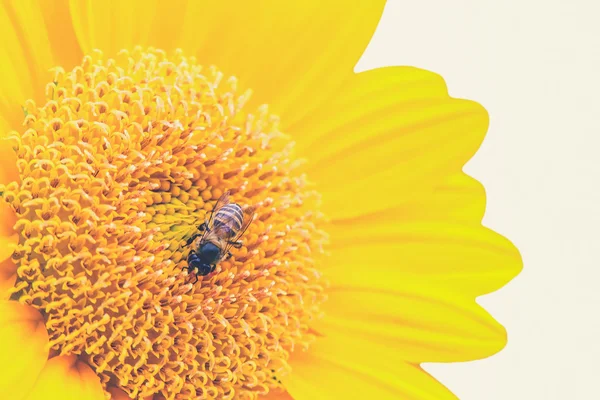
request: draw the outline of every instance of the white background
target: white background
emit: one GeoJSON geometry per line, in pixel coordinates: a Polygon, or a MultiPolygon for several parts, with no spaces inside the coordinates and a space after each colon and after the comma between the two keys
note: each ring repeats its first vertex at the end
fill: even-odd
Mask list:
{"type": "Polygon", "coordinates": [[[501,353],[482,361],[458,364],[428,365],[427,369],[463,400],[550,399],[600,399],[600,366],[600,138],[600,0],[389,0],[381,23],[357,70],[387,65],[411,65],[437,72],[445,78],[452,96],[472,99],[484,105],[491,115],[491,127],[482,147],[464,170],[486,185],[488,204],[484,224],[511,239],[521,251],[524,261],[524,271],[503,289],[478,300],[509,330],[509,344],[501,353]]]}

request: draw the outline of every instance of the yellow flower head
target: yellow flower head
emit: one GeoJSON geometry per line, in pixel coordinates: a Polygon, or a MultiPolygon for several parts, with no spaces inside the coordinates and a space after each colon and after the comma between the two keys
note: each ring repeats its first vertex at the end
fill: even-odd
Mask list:
{"type": "Polygon", "coordinates": [[[270,0],[221,5],[193,1],[180,4],[130,2],[53,4],[8,3],[0,7],[0,21],[7,43],[0,56],[6,94],[0,100],[0,217],[0,392],[13,399],[193,399],[303,399],[376,398],[446,399],[454,396],[419,367],[422,362],[461,361],[489,356],[504,347],[506,333],[473,299],[500,287],[520,271],[520,256],[507,240],[481,226],[485,196],[479,184],[459,171],[481,142],[488,123],[487,112],[476,103],[450,98],[440,77],[414,68],[384,68],[355,75],[352,70],[381,13],[382,2],[288,4],[270,0]],[[237,243],[218,242],[220,253],[208,274],[190,266],[190,255],[200,251],[194,239],[225,193],[253,219],[237,243]]]}
{"type": "Polygon", "coordinates": [[[276,119],[263,106],[253,115],[242,109],[249,93],[236,93],[237,81],[212,68],[205,69],[178,53],[169,59],[162,51],[136,49],[132,54],[121,52],[117,60],[85,57],[82,64],[66,74],[61,68],[47,87],[48,102],[39,107],[28,101],[23,133],[15,138],[20,180],[0,190],[19,218],[14,226],[20,240],[12,256],[19,275],[11,298],[43,311],[51,349],[59,355],[75,354],[92,366],[105,385],[112,379],[133,397],[153,394],[219,397],[249,397],[281,385],[276,377],[287,368],[288,351],[308,346],[308,326],[324,296],[313,254],[319,254],[324,235],[316,226],[320,221],[316,193],[309,190],[292,157],[290,141],[278,131],[276,119]],[[183,272],[192,247],[185,243],[226,189],[238,204],[252,204],[258,213],[244,239],[244,244],[231,260],[220,263],[218,270],[193,285],[183,272]]]}

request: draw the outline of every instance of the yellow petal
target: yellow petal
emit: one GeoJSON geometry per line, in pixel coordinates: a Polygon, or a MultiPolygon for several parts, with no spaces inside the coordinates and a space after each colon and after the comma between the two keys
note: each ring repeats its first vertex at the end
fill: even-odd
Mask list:
{"type": "MultiPolygon", "coordinates": [[[[107,391],[112,395],[111,400],[132,400],[132,398],[130,397],[122,390],[113,386],[108,386],[107,391]]],[[[154,400],[155,396],[148,396],[146,397],[139,399],[141,400],[154,400]]],[[[165,398],[161,396],[156,396],[156,399],[160,400],[165,398]]]]}
{"type": "Polygon", "coordinates": [[[315,0],[295,1],[263,0],[238,2],[233,6],[227,2],[212,2],[212,8],[197,2],[200,12],[189,12],[187,16],[184,37],[193,38],[199,42],[198,59],[203,63],[211,63],[219,66],[224,72],[238,76],[243,86],[253,89],[256,102],[272,104],[274,111],[282,117],[284,127],[289,126],[306,115],[313,108],[335,93],[346,77],[352,74],[353,69],[371,39],[383,11],[385,0],[331,0],[326,2],[315,0]]]}
{"type": "MultiPolygon", "coordinates": [[[[12,147],[13,142],[7,139],[6,138],[6,134],[10,131],[8,121],[4,120],[0,117],[0,161],[0,184],[5,185],[13,181],[19,181],[19,176],[16,164],[16,155],[12,147]]],[[[0,236],[10,236],[13,232],[13,227],[16,222],[16,214],[8,204],[4,200],[0,198],[0,236]]]]}
{"type": "MultiPolygon", "coordinates": [[[[400,205],[375,212],[346,219],[334,219],[335,226],[342,226],[346,225],[356,226],[383,222],[387,224],[411,221],[441,221],[480,226],[485,212],[486,202],[485,190],[480,182],[461,172],[448,176],[432,190],[422,192],[422,196],[411,200],[400,205]]],[[[345,227],[343,233],[349,233],[345,227]]]]}
{"type": "Polygon", "coordinates": [[[90,1],[71,0],[69,5],[75,33],[84,53],[88,54],[95,49],[100,49],[106,54],[112,56],[116,55],[118,51],[125,48],[130,49],[137,45],[148,46],[156,46],[152,39],[162,36],[168,37],[173,33],[160,25],[161,21],[170,19],[170,15],[179,11],[177,4],[170,2],[158,2],[157,0],[131,1],[107,0],[102,2],[90,1]],[[162,15],[158,14],[157,3],[168,3],[172,11],[162,15]]]}
{"type": "MultiPolygon", "coordinates": [[[[125,2],[114,0],[99,2],[88,0],[60,0],[60,5],[54,7],[57,12],[62,12],[65,3],[72,20],[68,22],[74,32],[74,38],[85,55],[98,48],[106,55],[112,57],[122,49],[131,49],[135,46],[153,47],[171,51],[177,48],[182,48],[187,52],[193,53],[199,46],[203,38],[199,35],[206,26],[217,26],[224,21],[215,20],[215,9],[221,8],[217,2],[180,0],[170,1],[160,1],[156,0],[146,1],[134,0],[125,2]],[[184,26],[187,26],[187,37],[183,36],[184,26]]],[[[228,3],[228,7],[235,9],[232,5],[228,3]]]]}
{"type": "Polygon", "coordinates": [[[439,221],[403,221],[390,218],[386,221],[382,219],[354,221],[345,223],[334,223],[329,232],[331,236],[331,255],[324,270],[334,286],[352,287],[383,291],[408,288],[415,288],[425,293],[433,293],[439,290],[454,290],[473,297],[497,290],[517,275],[522,269],[521,256],[512,243],[500,235],[482,226],[439,221]]]}
{"type": "MultiPolygon", "coordinates": [[[[16,266],[10,258],[15,246],[18,242],[18,237],[15,233],[13,227],[16,222],[16,214],[8,204],[0,197],[0,301],[8,299],[7,290],[13,286],[16,280],[16,266]]],[[[12,142],[6,139],[6,135],[10,130],[9,121],[0,115],[0,161],[0,184],[6,185],[12,181],[18,181],[19,177],[16,165],[16,155],[12,147],[12,142]]]]}
{"type": "Polygon", "coordinates": [[[14,285],[16,278],[17,267],[10,257],[11,256],[18,241],[18,234],[14,234],[10,237],[0,236],[0,301],[8,299],[8,290],[14,285]]]}
{"type": "Polygon", "coordinates": [[[266,395],[259,395],[258,399],[261,400],[294,400],[290,394],[288,392],[280,390],[272,390],[266,395]]]}
{"type": "MultiPolygon", "coordinates": [[[[16,221],[16,216],[13,210],[4,200],[0,198],[0,301],[7,299],[7,290],[13,286],[16,280],[16,266],[10,258],[15,246],[18,242],[18,236],[14,234],[13,227],[16,221]]],[[[0,184],[6,184],[14,180],[18,180],[18,172],[16,168],[16,155],[11,147],[11,143],[3,138],[8,130],[8,123],[4,121],[0,118],[0,161],[0,184]]]]}
{"type": "Polygon", "coordinates": [[[98,377],[87,364],[79,360],[74,356],[59,356],[48,360],[33,389],[25,400],[105,400],[104,393],[98,377]]]}
{"type": "Polygon", "coordinates": [[[130,400],[131,398],[122,390],[118,388],[114,387],[110,387],[109,386],[108,391],[111,395],[111,400],[130,400]]]}
{"type": "Polygon", "coordinates": [[[48,337],[42,315],[34,308],[10,301],[0,301],[0,391],[3,399],[20,399],[33,388],[35,382],[43,368],[48,356],[48,351],[45,347],[48,343],[48,337]]]}
{"type": "Polygon", "coordinates": [[[310,108],[320,103],[343,82],[344,78],[348,76],[369,42],[381,15],[385,1],[337,0],[324,2],[312,0],[294,2],[273,0],[226,2],[210,1],[196,1],[162,2],[158,2],[137,1],[83,2],[71,0],[71,11],[78,40],[86,53],[97,47],[109,54],[133,45],[150,45],[168,50],[181,46],[184,51],[195,53],[202,64],[218,66],[224,73],[237,76],[243,87],[254,90],[253,100],[257,103],[269,103],[288,125],[306,115],[310,108]]]}
{"type": "Polygon", "coordinates": [[[506,334],[504,328],[499,324],[471,298],[467,298],[460,293],[444,291],[438,288],[431,290],[424,281],[420,287],[390,291],[380,291],[349,287],[334,287],[328,291],[328,299],[323,308],[326,317],[314,324],[316,331],[339,340],[360,343],[367,341],[376,342],[387,347],[390,354],[396,354],[400,359],[415,363],[430,362],[448,362],[474,360],[490,356],[501,350],[506,344],[506,334]]]}
{"type": "Polygon", "coordinates": [[[51,76],[48,70],[54,63],[41,9],[36,1],[30,0],[4,1],[0,7],[0,34],[3,44],[0,48],[0,72],[2,76],[0,95],[0,115],[14,128],[20,127],[23,117],[22,105],[26,99],[33,98],[37,100],[42,99],[46,84],[51,76]]]}
{"type": "Polygon", "coordinates": [[[10,298],[9,289],[13,287],[16,281],[17,275],[16,276],[17,267],[11,259],[6,259],[0,263],[0,301],[7,300],[10,298]]]}
{"type": "Polygon", "coordinates": [[[485,212],[486,200],[485,190],[480,182],[461,172],[449,176],[435,188],[430,195],[394,208],[380,212],[371,219],[382,219],[389,220],[390,216],[397,219],[410,220],[448,221],[480,225],[485,212]]]}
{"type": "MultiPolygon", "coordinates": [[[[80,48],[72,22],[69,7],[69,0],[54,0],[50,1],[44,1],[38,2],[38,6],[41,8],[47,30],[47,34],[56,65],[62,66],[66,70],[70,70],[81,62],[83,55],[82,49],[80,48]]],[[[54,67],[54,65],[48,67],[54,67]]]]}
{"type": "Polygon", "coordinates": [[[447,389],[419,367],[405,362],[396,354],[370,340],[350,341],[333,337],[319,338],[311,347],[308,353],[299,354],[294,353],[291,360],[292,372],[289,376],[283,378],[284,385],[295,400],[365,399],[390,400],[448,400],[456,398],[447,389]]]}
{"type": "MultiPolygon", "coordinates": [[[[485,213],[486,199],[485,190],[480,182],[462,172],[458,172],[448,176],[435,187],[428,191],[422,192],[422,196],[411,200],[400,205],[372,213],[361,215],[347,219],[334,219],[335,226],[347,224],[354,226],[358,224],[385,222],[396,221],[439,221],[454,222],[479,226],[485,213]]],[[[346,228],[343,233],[348,233],[346,228]]]]}
{"type": "Polygon", "coordinates": [[[354,76],[320,108],[298,126],[291,127],[293,132],[302,130],[302,134],[295,135],[301,155],[309,159],[308,169],[309,175],[323,195],[325,213],[336,219],[354,217],[404,204],[427,195],[449,176],[459,173],[465,163],[478,148],[488,127],[488,115],[485,109],[473,101],[449,98],[444,81],[437,75],[413,68],[393,67],[363,72],[354,76]]]}
{"type": "MultiPolygon", "coordinates": [[[[0,236],[11,236],[14,232],[13,226],[15,225],[16,221],[16,215],[12,208],[7,204],[4,200],[0,199],[0,236]]],[[[0,167],[0,176],[2,173],[0,167]]]]}

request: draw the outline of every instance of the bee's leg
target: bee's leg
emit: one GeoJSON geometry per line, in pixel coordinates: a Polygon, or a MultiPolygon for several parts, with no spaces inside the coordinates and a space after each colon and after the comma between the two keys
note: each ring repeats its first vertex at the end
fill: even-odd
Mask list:
{"type": "Polygon", "coordinates": [[[186,246],[188,246],[199,236],[205,231],[208,229],[206,222],[204,222],[197,227],[198,232],[193,234],[186,242],[186,246]]]}
{"type": "Polygon", "coordinates": [[[186,242],[186,246],[188,246],[199,236],[201,235],[198,233],[194,233],[186,242]]]}
{"type": "Polygon", "coordinates": [[[231,258],[232,257],[232,253],[230,252],[228,252],[224,260],[226,261],[227,260],[231,258]]]}
{"type": "Polygon", "coordinates": [[[242,241],[235,241],[233,242],[229,242],[229,244],[231,244],[234,248],[238,249],[242,247],[243,243],[242,241]]]}
{"type": "Polygon", "coordinates": [[[212,264],[214,265],[211,265],[211,268],[209,273],[212,273],[216,268],[216,264],[212,264]]]}

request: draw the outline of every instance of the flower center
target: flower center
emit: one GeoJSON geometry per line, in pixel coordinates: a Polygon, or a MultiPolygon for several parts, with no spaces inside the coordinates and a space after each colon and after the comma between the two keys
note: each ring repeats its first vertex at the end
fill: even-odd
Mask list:
{"type": "Polygon", "coordinates": [[[306,347],[312,339],[307,325],[317,314],[324,297],[320,275],[314,263],[327,237],[318,228],[322,220],[318,207],[319,195],[310,190],[294,159],[290,140],[278,130],[278,120],[263,106],[253,113],[242,110],[250,92],[238,93],[236,78],[226,78],[216,68],[204,68],[178,51],[170,57],[160,50],[138,50],[121,52],[116,59],[104,60],[99,51],[69,72],[56,68],[54,81],[46,86],[47,103],[38,108],[31,99],[25,105],[24,133],[13,133],[20,180],[0,188],[3,199],[13,207],[18,219],[14,228],[19,235],[19,244],[13,255],[18,276],[11,298],[39,309],[44,314],[53,354],[77,355],[92,365],[105,386],[117,385],[134,398],[160,393],[167,399],[192,397],[251,398],[280,386],[278,377],[287,370],[288,353],[298,346],[306,347]],[[257,216],[243,236],[241,249],[232,248],[232,257],[217,264],[215,271],[196,280],[185,269],[190,248],[185,242],[206,218],[226,189],[236,204],[256,207],[257,216]]]}

